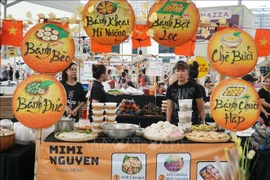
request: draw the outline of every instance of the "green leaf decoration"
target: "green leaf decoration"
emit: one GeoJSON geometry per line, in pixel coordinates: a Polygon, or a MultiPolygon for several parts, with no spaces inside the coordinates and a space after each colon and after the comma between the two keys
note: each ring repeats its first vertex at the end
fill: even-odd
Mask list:
{"type": "Polygon", "coordinates": [[[62,28],[54,24],[47,24],[42,27],[42,28],[46,29],[44,28],[48,27],[52,29],[57,30],[59,33],[59,37],[60,39],[65,38],[69,36],[68,32],[67,32],[62,28]]]}
{"type": "Polygon", "coordinates": [[[241,33],[242,32],[237,32],[233,33],[234,36],[239,37],[241,33]]]}
{"type": "Polygon", "coordinates": [[[42,82],[39,88],[43,89],[47,89],[50,85],[54,84],[54,82],[50,80],[46,80],[42,82]]]}
{"type": "Polygon", "coordinates": [[[118,7],[119,2],[113,2],[113,6],[116,10],[118,7]]]}
{"type": "Polygon", "coordinates": [[[71,132],[66,128],[65,128],[61,130],[61,133],[66,132],[71,132]]]}
{"type": "Polygon", "coordinates": [[[91,131],[87,130],[85,130],[80,133],[91,134],[91,131]]]}
{"type": "Polygon", "coordinates": [[[249,94],[247,94],[242,97],[243,99],[247,99],[251,97],[249,94]]]}

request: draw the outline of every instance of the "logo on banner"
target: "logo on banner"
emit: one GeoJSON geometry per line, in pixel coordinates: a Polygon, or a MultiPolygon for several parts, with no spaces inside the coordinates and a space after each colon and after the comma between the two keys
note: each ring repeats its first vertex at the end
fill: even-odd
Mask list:
{"type": "Polygon", "coordinates": [[[155,2],[151,8],[148,16],[147,23],[148,28],[153,31],[153,39],[160,44],[164,46],[169,46],[171,47],[180,46],[184,44],[190,40],[196,32],[198,27],[200,18],[198,10],[194,3],[192,2],[187,3],[186,1],[178,0],[172,1],[163,1],[155,2]]]}
{"type": "Polygon", "coordinates": [[[47,75],[43,75],[33,75],[29,77],[22,81],[16,89],[12,101],[12,109],[15,116],[20,122],[26,126],[31,128],[35,128],[39,129],[48,127],[54,124],[61,118],[65,111],[67,100],[66,93],[61,83],[56,79],[47,75]]]}
{"type": "Polygon", "coordinates": [[[24,60],[27,65],[32,69],[39,72],[44,73],[57,73],[67,68],[72,61],[75,53],[75,48],[74,41],[68,37],[68,32],[62,27],[52,23],[44,23],[36,25],[27,32],[23,39],[21,47],[21,53],[24,60]]]}
{"type": "Polygon", "coordinates": [[[249,128],[254,125],[258,118],[260,114],[261,107],[260,98],[256,90],[253,85],[241,79],[235,79],[228,79],[221,82],[213,91],[211,96],[210,107],[212,116],[215,121],[221,126],[229,130],[237,131],[241,131],[249,128]]]}
{"type": "Polygon", "coordinates": [[[83,20],[85,23],[84,29],[90,38],[96,42],[103,45],[116,45],[121,43],[125,41],[131,34],[135,25],[135,15],[133,10],[131,6],[128,1],[124,0],[118,1],[120,0],[104,0],[102,1],[89,1],[86,5],[84,9],[83,16],[83,20]]]}
{"type": "Polygon", "coordinates": [[[215,33],[210,40],[208,46],[208,57],[209,61],[215,70],[220,73],[229,76],[235,76],[237,77],[242,76],[250,72],[256,65],[258,58],[258,54],[257,50],[256,45],[252,37],[246,32],[236,28],[229,28],[222,30],[215,33]]]}

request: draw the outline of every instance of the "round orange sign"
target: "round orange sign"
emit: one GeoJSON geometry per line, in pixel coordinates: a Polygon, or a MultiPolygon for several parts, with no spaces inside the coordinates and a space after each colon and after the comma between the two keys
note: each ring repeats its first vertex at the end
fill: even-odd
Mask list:
{"type": "Polygon", "coordinates": [[[187,2],[183,0],[175,0],[173,1],[161,0],[155,2],[151,8],[148,15],[147,24],[149,30],[153,30],[153,39],[161,45],[173,47],[182,45],[189,41],[194,35],[196,33],[199,23],[200,19],[198,10],[193,2],[187,2]]]}
{"type": "Polygon", "coordinates": [[[84,9],[83,16],[82,20],[85,22],[84,29],[90,38],[100,44],[105,45],[116,45],[121,43],[125,41],[131,34],[135,25],[135,17],[134,12],[131,6],[127,0],[103,0],[101,1],[88,1],[84,9]]]}
{"type": "Polygon", "coordinates": [[[37,128],[37,129],[49,127],[58,121],[64,114],[67,102],[66,93],[64,88],[60,82],[56,79],[50,76],[46,75],[38,74],[40,75],[34,75],[29,77],[22,81],[16,89],[12,101],[12,106],[13,112],[16,118],[23,124],[28,127],[33,128],[37,128]]]}
{"type": "Polygon", "coordinates": [[[247,129],[253,125],[259,117],[261,108],[260,98],[256,90],[253,85],[241,79],[232,78],[234,79],[228,79],[221,82],[213,91],[211,97],[210,104],[210,108],[212,116],[216,123],[225,128],[229,130],[237,131],[241,131],[247,129]]]}
{"type": "Polygon", "coordinates": [[[75,50],[75,45],[73,40],[68,38],[68,32],[60,26],[52,23],[41,23],[43,24],[38,24],[31,28],[26,34],[23,39],[21,47],[21,53],[23,58],[25,62],[29,67],[35,71],[43,73],[57,73],[67,68],[72,61],[74,56],[75,50]]]}
{"type": "Polygon", "coordinates": [[[236,28],[226,28],[226,29],[219,31],[214,34],[210,40],[208,44],[208,57],[209,61],[212,65],[215,70],[220,73],[229,76],[233,76],[237,77],[242,76],[249,73],[256,65],[258,59],[258,55],[256,45],[254,41],[250,35],[244,31],[236,28]]]}

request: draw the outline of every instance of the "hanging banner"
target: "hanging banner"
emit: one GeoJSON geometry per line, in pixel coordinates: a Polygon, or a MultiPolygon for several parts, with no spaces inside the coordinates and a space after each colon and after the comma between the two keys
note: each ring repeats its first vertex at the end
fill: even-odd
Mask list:
{"type": "Polygon", "coordinates": [[[224,128],[228,130],[241,131],[249,128],[253,126],[257,120],[260,114],[261,108],[260,98],[256,90],[253,85],[241,79],[232,78],[234,79],[228,79],[223,81],[215,87],[211,95],[210,102],[210,108],[212,116],[216,123],[217,123],[224,128]]]}
{"type": "Polygon", "coordinates": [[[114,143],[97,143],[93,142],[74,143],[60,142],[42,142],[40,146],[40,155],[38,161],[38,166],[37,179],[41,180],[54,179],[59,179],[72,180],[76,179],[85,180],[170,180],[192,180],[197,179],[199,180],[210,179],[206,177],[213,179],[222,179],[215,163],[214,157],[219,156],[222,168],[225,169],[227,165],[224,148],[230,148],[234,147],[234,143],[217,143],[213,149],[209,144],[201,143],[189,143],[175,142],[171,144],[164,144],[154,142],[150,144],[142,143],[129,143],[117,141],[114,143]]]}
{"type": "Polygon", "coordinates": [[[199,70],[198,78],[200,78],[204,77],[208,74],[209,68],[209,66],[207,60],[202,57],[198,56],[196,56],[196,58],[191,60],[189,63],[190,64],[194,63],[193,62],[193,61],[197,61],[199,65],[198,71],[199,70]]]}
{"type": "Polygon", "coordinates": [[[220,73],[228,76],[232,76],[239,77],[248,74],[256,66],[258,59],[258,54],[255,42],[251,36],[243,30],[235,28],[226,28],[226,29],[219,31],[214,34],[210,40],[208,44],[208,57],[209,61],[215,70],[220,73]]]}
{"type": "Polygon", "coordinates": [[[54,124],[61,118],[65,111],[67,100],[65,89],[59,81],[51,76],[39,74],[40,75],[34,75],[29,77],[22,81],[16,89],[12,101],[12,109],[16,119],[26,126],[30,128],[35,128],[39,129],[48,127],[54,124]]]}
{"type": "Polygon", "coordinates": [[[119,44],[125,41],[131,34],[135,25],[135,15],[133,10],[131,6],[127,0],[103,0],[99,1],[95,0],[89,0],[84,9],[82,20],[84,21],[84,29],[85,31],[91,39],[102,45],[108,45],[110,46],[119,44]]]}
{"type": "Polygon", "coordinates": [[[155,41],[161,45],[173,47],[182,45],[189,41],[192,38],[196,32],[199,24],[200,18],[198,10],[196,6],[193,2],[188,2],[184,0],[159,0],[154,3],[149,12],[147,22],[148,29],[153,32],[152,36],[155,41]]]}
{"type": "Polygon", "coordinates": [[[75,45],[73,39],[68,38],[69,34],[63,27],[56,24],[50,23],[41,23],[43,24],[38,24],[31,28],[26,34],[23,39],[21,49],[21,53],[24,60],[27,65],[32,69],[39,72],[44,73],[57,73],[67,68],[72,61],[75,53],[75,45]]]}

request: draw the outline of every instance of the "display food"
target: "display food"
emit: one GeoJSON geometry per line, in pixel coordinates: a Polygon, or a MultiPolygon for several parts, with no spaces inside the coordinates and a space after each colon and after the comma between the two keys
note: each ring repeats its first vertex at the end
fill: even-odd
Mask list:
{"type": "Polygon", "coordinates": [[[82,124],[79,122],[77,123],[75,123],[75,129],[78,130],[91,130],[92,128],[91,124],[82,124]]]}
{"type": "Polygon", "coordinates": [[[124,173],[132,175],[136,174],[140,172],[142,168],[142,163],[138,157],[133,157],[126,155],[125,156],[123,160],[122,169],[122,170],[124,173]]]}
{"type": "Polygon", "coordinates": [[[41,27],[36,33],[37,38],[41,39],[41,40],[53,42],[53,41],[57,41],[59,38],[59,32],[55,29],[49,27],[43,28],[45,27],[41,27]]]}
{"type": "Polygon", "coordinates": [[[162,114],[161,109],[161,108],[152,103],[149,103],[143,107],[142,110],[142,114],[147,115],[160,115],[162,114]]]}
{"type": "Polygon", "coordinates": [[[183,138],[184,138],[184,132],[182,131],[176,126],[172,124],[167,121],[163,122],[164,121],[160,121],[157,123],[155,123],[148,127],[147,127],[143,133],[143,136],[148,139],[153,140],[166,141],[170,141],[179,140],[183,138]]]}
{"type": "Polygon", "coordinates": [[[192,131],[191,133],[187,133],[186,136],[187,139],[191,141],[200,142],[226,142],[230,140],[231,138],[230,136],[224,133],[211,131],[210,132],[200,131],[192,131]]]}
{"type": "Polygon", "coordinates": [[[84,141],[93,140],[97,138],[98,134],[88,130],[84,131],[78,132],[72,131],[74,132],[59,132],[55,134],[55,138],[61,140],[65,141],[69,141],[73,142],[71,141],[77,142],[84,141]]]}
{"type": "Polygon", "coordinates": [[[214,126],[203,124],[200,125],[192,125],[191,130],[194,131],[215,131],[218,129],[214,126]]]}
{"type": "Polygon", "coordinates": [[[204,168],[200,170],[200,175],[203,179],[204,180],[223,180],[223,178],[221,176],[219,172],[213,165],[210,164],[204,167],[204,168]]]}
{"type": "Polygon", "coordinates": [[[116,95],[114,96],[119,95],[124,95],[122,94],[124,93],[119,90],[115,89],[111,89],[110,91],[109,89],[107,93],[111,95],[116,95]]]}
{"type": "Polygon", "coordinates": [[[117,111],[117,115],[138,115],[142,112],[141,111],[134,100],[133,99],[131,100],[123,99],[119,106],[118,105],[117,111]]]}
{"type": "Polygon", "coordinates": [[[173,172],[177,172],[182,169],[183,165],[184,167],[184,162],[183,158],[178,155],[171,155],[167,158],[166,159],[164,163],[164,166],[168,171],[173,172]]]}
{"type": "Polygon", "coordinates": [[[7,136],[15,134],[13,133],[15,132],[9,129],[0,127],[0,136],[7,136]]]}

